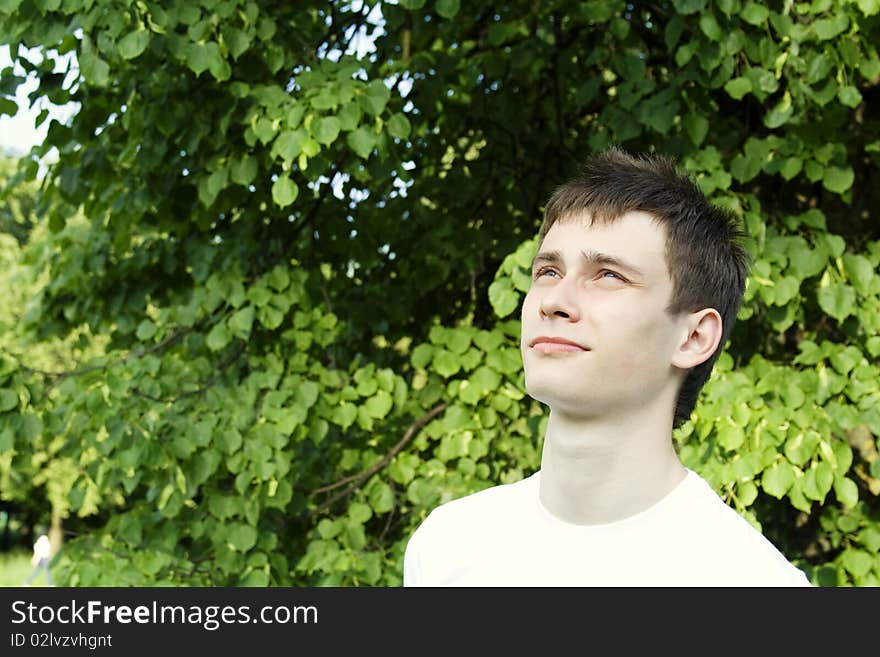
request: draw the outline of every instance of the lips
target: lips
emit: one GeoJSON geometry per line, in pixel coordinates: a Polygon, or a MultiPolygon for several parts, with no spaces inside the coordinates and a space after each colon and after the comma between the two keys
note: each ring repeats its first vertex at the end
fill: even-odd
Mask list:
{"type": "Polygon", "coordinates": [[[590,349],[578,343],[564,338],[551,336],[540,336],[531,341],[530,347],[537,350],[547,352],[570,352],[587,351],[590,349]]]}

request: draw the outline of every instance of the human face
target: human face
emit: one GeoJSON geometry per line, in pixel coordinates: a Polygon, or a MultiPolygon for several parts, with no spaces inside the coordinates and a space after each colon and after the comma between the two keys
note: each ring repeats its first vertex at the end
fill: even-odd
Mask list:
{"type": "Polygon", "coordinates": [[[533,262],[532,283],[523,303],[521,344],[527,393],[552,409],[581,417],[604,417],[625,414],[657,402],[657,398],[673,399],[680,380],[671,359],[686,330],[681,321],[664,312],[674,290],[665,259],[665,229],[645,212],[629,212],[613,222],[591,224],[588,215],[574,216],[551,226],[533,262]],[[555,344],[543,338],[567,340],[571,344],[555,344]]]}

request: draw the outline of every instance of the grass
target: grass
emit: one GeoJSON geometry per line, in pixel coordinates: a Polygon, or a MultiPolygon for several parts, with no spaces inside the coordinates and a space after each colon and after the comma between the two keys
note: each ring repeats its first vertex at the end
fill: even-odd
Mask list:
{"type": "MultiPolygon", "coordinates": [[[[31,553],[22,550],[0,553],[0,587],[9,587],[22,586],[33,569],[31,562],[31,553]]],[[[45,574],[46,573],[42,572],[32,580],[31,586],[47,586],[45,574]]]]}

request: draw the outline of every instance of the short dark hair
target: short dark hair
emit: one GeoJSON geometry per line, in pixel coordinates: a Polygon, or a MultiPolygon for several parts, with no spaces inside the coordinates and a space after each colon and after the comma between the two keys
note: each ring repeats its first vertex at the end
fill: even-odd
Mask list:
{"type": "Polygon", "coordinates": [[[666,262],[673,285],[672,297],[666,311],[670,316],[710,308],[717,309],[722,319],[722,336],[717,349],[710,358],[690,370],[680,388],[674,414],[673,429],[677,428],[690,418],[698,397],[729,337],[742,301],[750,265],[750,257],[740,241],[747,236],[739,227],[732,213],[709,203],[697,184],[667,156],[655,154],[631,155],[616,146],[589,158],[581,167],[578,175],[555,190],[547,204],[539,236],[540,243],[555,222],[587,213],[592,221],[611,222],[629,212],[640,211],[650,214],[666,229],[666,262]]]}

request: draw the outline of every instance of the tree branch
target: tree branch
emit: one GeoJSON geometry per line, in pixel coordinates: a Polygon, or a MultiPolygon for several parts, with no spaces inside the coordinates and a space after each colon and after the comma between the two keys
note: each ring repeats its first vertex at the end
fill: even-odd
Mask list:
{"type": "Polygon", "coordinates": [[[423,426],[447,408],[448,402],[442,402],[436,406],[423,416],[410,425],[399,442],[377,463],[369,468],[357,474],[346,477],[334,483],[318,488],[308,496],[329,492],[346,485],[350,484],[345,490],[318,505],[309,515],[313,515],[326,508],[349,494],[362,483],[374,474],[384,468],[396,454],[400,452],[403,448],[423,426]]]}

